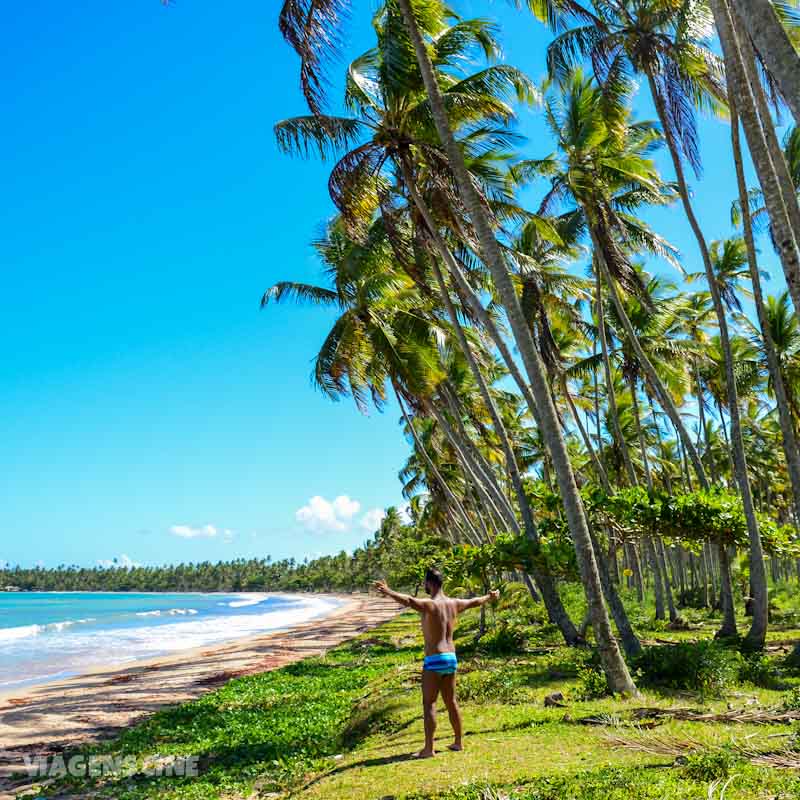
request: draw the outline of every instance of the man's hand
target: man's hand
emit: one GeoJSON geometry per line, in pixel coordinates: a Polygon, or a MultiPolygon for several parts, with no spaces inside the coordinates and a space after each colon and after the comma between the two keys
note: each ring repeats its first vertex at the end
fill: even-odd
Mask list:
{"type": "Polygon", "coordinates": [[[493,589],[488,593],[489,601],[494,603],[498,600],[500,593],[498,589],[493,589]]]}
{"type": "Polygon", "coordinates": [[[385,581],[379,580],[373,581],[373,586],[377,592],[384,596],[388,596],[390,591],[388,586],[385,581]]]}

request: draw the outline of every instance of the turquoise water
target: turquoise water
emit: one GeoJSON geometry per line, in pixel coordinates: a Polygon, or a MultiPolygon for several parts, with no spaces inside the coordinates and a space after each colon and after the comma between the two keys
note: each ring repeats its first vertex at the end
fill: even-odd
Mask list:
{"type": "Polygon", "coordinates": [[[337,601],[327,598],[260,594],[138,593],[22,593],[0,593],[0,690],[78,674],[93,667],[157,656],[287,627],[323,615],[337,605],[337,601]]]}

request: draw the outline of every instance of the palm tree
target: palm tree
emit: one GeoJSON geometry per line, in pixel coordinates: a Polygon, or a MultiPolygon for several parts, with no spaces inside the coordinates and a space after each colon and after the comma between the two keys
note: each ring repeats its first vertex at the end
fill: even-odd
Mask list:
{"type": "MultiPolygon", "coordinates": [[[[594,632],[606,676],[611,690],[617,692],[636,692],[635,687],[613,636],[607,611],[603,603],[601,581],[593,551],[587,522],[563,437],[547,383],[545,370],[526,325],[517,294],[509,273],[490,218],[469,173],[463,152],[454,135],[443,94],[424,37],[435,38],[442,28],[442,7],[438,2],[420,0],[412,7],[411,0],[395,0],[406,28],[396,33],[408,36],[413,47],[428,97],[435,126],[476,237],[480,253],[491,274],[530,382],[534,401],[534,413],[551,452],[591,614],[594,632]]],[[[301,57],[301,83],[313,113],[319,114],[322,109],[324,78],[322,67],[326,58],[334,52],[338,43],[337,26],[346,7],[345,0],[286,0],[281,13],[281,31],[301,57]]]]}
{"type": "Polygon", "coordinates": [[[489,218],[468,174],[463,155],[453,135],[441,94],[410,0],[398,0],[414,47],[431,104],[437,129],[478,240],[481,255],[489,270],[510,324],[513,336],[529,378],[535,403],[532,410],[550,451],[575,550],[601,661],[610,689],[614,692],[635,693],[636,689],[612,632],[608,613],[603,602],[602,583],[593,548],[588,523],[548,385],[545,369],[526,324],[518,295],[511,279],[489,218]]]}
{"type": "MultiPolygon", "coordinates": [[[[785,132],[782,147],[782,153],[788,168],[796,196],[800,191],[800,126],[793,126],[785,132]]],[[[753,188],[746,191],[752,227],[754,232],[760,232],[764,226],[769,227],[769,213],[765,203],[763,191],[759,188],[753,188]]],[[[739,226],[743,224],[742,203],[738,198],[732,205],[731,219],[734,225],[739,226]]],[[[734,150],[735,155],[739,150],[738,143],[734,150]]],[[[732,132],[739,127],[733,125],[732,118],[732,132]]],[[[774,245],[774,236],[770,230],[774,245]]]]}
{"type": "MultiPolygon", "coordinates": [[[[379,46],[353,62],[348,71],[346,103],[356,114],[356,118],[304,117],[279,122],[275,131],[283,148],[307,152],[310,144],[316,145],[323,156],[335,148],[353,144],[354,134],[369,132],[371,137],[340,158],[330,178],[331,193],[353,235],[362,235],[378,206],[398,251],[411,251],[413,244],[402,245],[395,207],[391,205],[391,167],[400,175],[423,213],[422,231],[431,237],[446,261],[452,261],[452,253],[443,243],[418,186],[416,172],[430,185],[437,208],[442,195],[451,202],[455,195],[449,188],[450,177],[444,167],[445,159],[433,143],[429,107],[421,87],[413,56],[389,35],[397,29],[398,19],[389,8],[375,19],[379,46]]],[[[496,124],[507,121],[513,114],[501,95],[510,91],[528,97],[533,91],[528,79],[509,66],[493,66],[456,80],[453,69],[477,43],[486,54],[498,49],[486,22],[466,20],[438,32],[432,61],[447,87],[445,98],[459,127],[466,127],[463,145],[476,180],[486,187],[495,174],[490,168],[491,143],[510,135],[496,124]]],[[[528,538],[538,547],[538,535],[511,446],[471,346],[465,336],[444,277],[435,256],[429,260],[436,287],[487,408],[503,449],[528,538]]],[[[536,576],[552,621],[560,626],[567,642],[575,643],[579,637],[560,601],[556,588],[547,575],[536,576]]],[[[423,280],[416,263],[408,274],[416,280],[423,280]]]]}
{"type": "Polygon", "coordinates": [[[764,60],[768,69],[778,82],[781,94],[790,108],[796,123],[800,124],[800,55],[797,49],[797,38],[793,39],[785,27],[776,7],[770,0],[732,0],[733,7],[744,24],[744,28],[764,60]]]}
{"type": "MultiPolygon", "coordinates": [[[[700,162],[693,108],[697,102],[717,107],[723,95],[720,69],[715,56],[703,45],[712,33],[710,17],[701,4],[693,4],[687,12],[682,3],[671,0],[651,0],[643,2],[619,1],[594,4],[597,20],[594,25],[565,32],[548,47],[548,63],[553,74],[562,74],[570,68],[578,54],[590,56],[598,80],[605,84],[618,80],[616,73],[627,68],[646,77],[671,157],[684,210],[698,244],[718,322],[723,348],[729,358],[729,334],[724,305],[719,293],[712,258],[691,202],[683,167],[684,157],[699,171],[700,162]]],[[[748,643],[755,647],[763,647],[767,621],[766,576],[762,579],[763,556],[760,536],[749,484],[733,375],[733,363],[728,361],[731,420],[731,433],[737,482],[743,502],[750,537],[752,567],[756,574],[753,626],[748,635],[748,643]]]]}
{"type": "Polygon", "coordinates": [[[666,204],[674,198],[673,191],[663,184],[649,155],[661,142],[660,132],[650,123],[631,121],[626,88],[617,80],[613,93],[604,91],[578,68],[565,77],[558,96],[549,99],[545,107],[546,120],[559,149],[558,153],[539,159],[520,162],[513,168],[518,178],[547,177],[551,187],[540,207],[540,213],[550,213],[553,207],[572,203],[569,212],[579,209],[593,244],[596,262],[628,341],[636,353],[648,383],[678,432],[701,480],[705,480],[702,464],[674,403],[657,371],[642,349],[625,311],[617,285],[643,298],[645,293],[641,280],[627,253],[633,247],[673,260],[673,249],[628,212],[646,204],[666,204]]]}
{"type": "Polygon", "coordinates": [[[689,357],[694,384],[693,389],[697,401],[698,415],[698,428],[697,447],[702,440],[704,444],[703,456],[708,465],[712,481],[716,484],[718,477],[713,460],[708,457],[710,446],[710,426],[706,424],[705,411],[704,392],[701,380],[700,368],[709,339],[709,332],[715,319],[715,311],[708,292],[690,292],[680,313],[682,326],[692,347],[692,351],[689,357]]]}
{"type": "MultiPolygon", "coordinates": [[[[755,56],[749,37],[739,37],[730,7],[724,0],[712,0],[711,5],[725,61],[729,105],[733,122],[741,121],[769,215],[773,240],[778,251],[788,288],[796,310],[800,310],[800,253],[797,239],[800,228],[800,209],[791,176],[777,139],[755,63],[755,56]]],[[[741,156],[737,151],[738,139],[734,143],[734,158],[739,172],[741,156]]]]}
{"type": "Polygon", "coordinates": [[[791,308],[787,292],[783,292],[778,296],[768,296],[763,306],[769,339],[773,344],[782,382],[786,387],[789,405],[795,418],[795,424],[800,425],[800,404],[797,396],[800,391],[800,321],[791,308]]]}

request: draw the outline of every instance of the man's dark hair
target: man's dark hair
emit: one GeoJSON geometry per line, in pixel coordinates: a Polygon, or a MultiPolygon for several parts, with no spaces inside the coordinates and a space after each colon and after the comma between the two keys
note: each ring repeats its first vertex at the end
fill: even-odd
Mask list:
{"type": "Polygon", "coordinates": [[[441,588],[443,581],[443,575],[436,567],[431,567],[427,569],[425,576],[425,582],[428,583],[437,588],[441,588]]]}

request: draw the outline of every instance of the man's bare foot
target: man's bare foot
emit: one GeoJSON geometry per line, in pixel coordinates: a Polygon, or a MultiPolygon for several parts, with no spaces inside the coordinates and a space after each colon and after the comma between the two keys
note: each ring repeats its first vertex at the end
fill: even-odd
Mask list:
{"type": "Polygon", "coordinates": [[[449,750],[458,752],[463,750],[463,747],[461,743],[453,743],[448,746],[449,750]]]}
{"type": "Polygon", "coordinates": [[[417,753],[416,757],[421,759],[430,758],[435,756],[435,751],[424,748],[417,753]]]}

